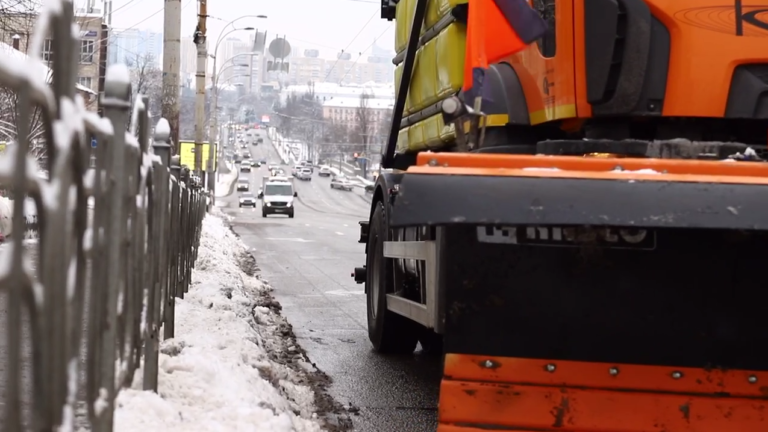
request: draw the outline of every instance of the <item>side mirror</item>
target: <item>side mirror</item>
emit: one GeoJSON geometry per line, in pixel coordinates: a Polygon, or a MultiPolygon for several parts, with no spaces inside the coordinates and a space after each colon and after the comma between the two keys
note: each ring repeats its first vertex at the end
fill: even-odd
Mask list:
{"type": "Polygon", "coordinates": [[[293,196],[296,197],[298,197],[298,193],[296,192],[294,192],[293,196]]]}
{"type": "Polygon", "coordinates": [[[263,199],[263,192],[259,191],[258,195],[257,196],[258,199],[263,199]]]}

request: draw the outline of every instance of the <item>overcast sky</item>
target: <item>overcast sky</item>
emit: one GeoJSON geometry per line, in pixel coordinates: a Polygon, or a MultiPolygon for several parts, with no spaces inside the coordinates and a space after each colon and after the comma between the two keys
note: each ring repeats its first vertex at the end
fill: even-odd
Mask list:
{"type": "MultiPolygon", "coordinates": [[[[213,45],[229,21],[245,15],[266,15],[268,19],[242,18],[233,25],[239,28],[251,26],[260,30],[267,29],[269,41],[277,34],[286,35],[289,42],[302,48],[316,48],[321,50],[323,57],[329,57],[344,49],[355,56],[361,51],[369,50],[364,54],[370,54],[370,46],[375,39],[382,48],[392,50],[394,43],[394,24],[380,18],[380,0],[208,0],[208,32],[209,46],[213,45]]],[[[135,28],[162,32],[164,19],[163,8],[164,0],[113,0],[113,26],[117,28],[135,28]]],[[[197,0],[182,0],[182,36],[192,35],[196,24],[197,0]]],[[[229,35],[245,39],[247,32],[235,32],[229,35]]],[[[96,8],[104,8],[100,0],[96,0],[96,8]]],[[[77,5],[84,5],[87,0],[77,0],[77,5]]]]}

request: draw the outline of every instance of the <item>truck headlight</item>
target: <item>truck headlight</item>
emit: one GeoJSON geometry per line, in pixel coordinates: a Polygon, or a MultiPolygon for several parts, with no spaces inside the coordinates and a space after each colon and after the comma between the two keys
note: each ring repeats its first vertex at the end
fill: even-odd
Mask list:
{"type": "Polygon", "coordinates": [[[287,203],[287,207],[292,207],[293,203],[292,202],[288,202],[290,203],[287,203]]]}
{"type": "Polygon", "coordinates": [[[267,207],[271,207],[271,203],[267,202],[266,205],[267,207]]]}

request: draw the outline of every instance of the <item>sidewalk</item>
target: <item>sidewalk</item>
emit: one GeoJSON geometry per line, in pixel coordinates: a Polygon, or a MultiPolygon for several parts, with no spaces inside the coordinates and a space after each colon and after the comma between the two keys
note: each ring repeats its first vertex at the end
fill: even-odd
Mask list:
{"type": "Polygon", "coordinates": [[[221,217],[209,215],[204,219],[200,251],[193,273],[193,284],[185,298],[176,300],[176,338],[161,342],[159,381],[159,394],[141,391],[141,382],[137,379],[132,389],[123,390],[118,396],[115,423],[115,432],[177,431],[182,432],[229,431],[272,432],[321,432],[315,401],[322,405],[323,399],[311,387],[316,373],[296,344],[289,326],[279,314],[279,308],[269,294],[270,289],[255,273],[257,269],[250,254],[221,217]]]}

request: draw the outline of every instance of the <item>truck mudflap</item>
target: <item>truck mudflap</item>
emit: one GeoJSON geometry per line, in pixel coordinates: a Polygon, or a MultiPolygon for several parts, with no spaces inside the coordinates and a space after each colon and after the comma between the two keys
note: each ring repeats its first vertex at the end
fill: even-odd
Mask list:
{"type": "Polygon", "coordinates": [[[768,430],[768,373],[742,370],[710,370],[691,368],[494,357],[454,354],[446,354],[444,376],[441,386],[438,432],[537,431],[602,432],[761,432],[768,430]]]}
{"type": "Polygon", "coordinates": [[[713,161],[511,155],[421,153],[418,157],[418,164],[409,168],[399,187],[389,223],[394,227],[465,224],[470,225],[575,225],[662,228],[688,228],[768,230],[768,202],[765,198],[768,184],[768,164],[759,162],[713,161]]]}

